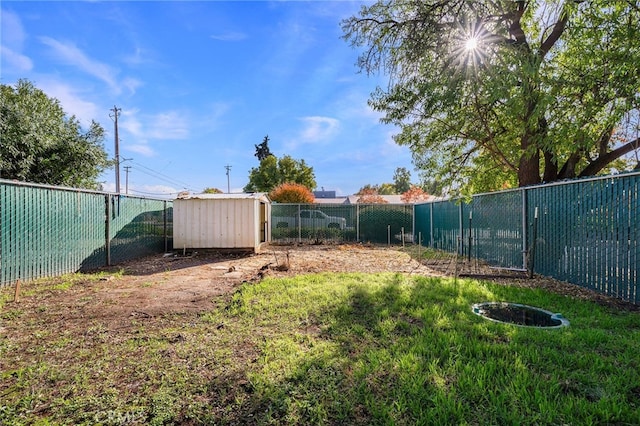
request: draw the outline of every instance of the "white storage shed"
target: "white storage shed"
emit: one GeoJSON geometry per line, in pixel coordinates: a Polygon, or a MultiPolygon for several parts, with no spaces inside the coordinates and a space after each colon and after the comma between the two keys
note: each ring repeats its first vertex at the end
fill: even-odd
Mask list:
{"type": "Polygon", "coordinates": [[[263,244],[268,243],[270,232],[271,202],[265,193],[244,193],[242,194],[198,194],[176,199],[173,203],[173,247],[178,250],[187,249],[222,249],[245,250],[259,252],[263,244]]]}

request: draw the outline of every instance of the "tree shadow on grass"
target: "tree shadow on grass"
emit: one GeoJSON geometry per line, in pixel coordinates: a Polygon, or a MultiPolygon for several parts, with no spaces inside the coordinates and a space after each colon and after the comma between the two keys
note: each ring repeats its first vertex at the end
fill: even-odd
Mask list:
{"type": "MultiPolygon", "coordinates": [[[[314,312],[308,323],[284,336],[274,336],[262,346],[259,366],[249,367],[247,374],[247,388],[236,388],[242,402],[232,413],[229,423],[248,424],[276,423],[285,424],[338,424],[411,423],[419,419],[420,406],[433,406],[436,402],[429,396],[435,392],[436,383],[421,383],[422,390],[413,390],[411,370],[426,368],[418,365],[404,365],[401,356],[410,360],[428,340],[424,330],[440,327],[422,314],[417,304],[429,299],[428,292],[441,283],[440,279],[426,279],[417,283],[408,280],[404,275],[396,274],[388,277],[384,283],[370,286],[363,282],[354,285],[344,301],[327,309],[314,312]],[[435,388],[431,394],[428,388],[435,388]]],[[[451,295],[458,290],[452,287],[447,290],[451,295]]]]}

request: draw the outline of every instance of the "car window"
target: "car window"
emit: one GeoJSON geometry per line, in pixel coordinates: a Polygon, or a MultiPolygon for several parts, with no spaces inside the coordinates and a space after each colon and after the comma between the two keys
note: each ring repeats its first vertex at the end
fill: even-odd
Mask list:
{"type": "Polygon", "coordinates": [[[309,218],[310,216],[310,212],[308,211],[301,211],[300,213],[300,217],[303,218],[309,218]]]}

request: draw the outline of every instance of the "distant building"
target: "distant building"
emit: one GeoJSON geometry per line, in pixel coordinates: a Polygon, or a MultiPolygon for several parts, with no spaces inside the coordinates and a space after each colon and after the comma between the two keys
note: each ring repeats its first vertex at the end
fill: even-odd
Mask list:
{"type": "MultiPolygon", "coordinates": [[[[359,195],[340,196],[336,196],[336,191],[326,191],[314,191],[315,201],[316,204],[338,204],[353,205],[358,204],[359,195]]],[[[378,195],[389,204],[408,204],[403,202],[400,195],[378,195]]],[[[443,199],[440,197],[431,196],[426,200],[418,203],[437,201],[443,199]]]]}
{"type": "Polygon", "coordinates": [[[320,191],[314,191],[313,194],[317,199],[319,198],[323,199],[330,198],[336,198],[336,191],[325,191],[324,189],[320,191]]]}

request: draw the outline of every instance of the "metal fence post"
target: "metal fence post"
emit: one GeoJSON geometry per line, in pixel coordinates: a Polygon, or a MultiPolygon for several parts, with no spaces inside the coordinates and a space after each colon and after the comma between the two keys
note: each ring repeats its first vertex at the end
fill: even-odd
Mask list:
{"type": "Polygon", "coordinates": [[[416,204],[413,204],[412,207],[412,241],[415,245],[416,237],[416,204]]]}
{"type": "Polygon", "coordinates": [[[462,256],[464,254],[463,241],[462,236],[463,238],[463,204],[464,203],[460,202],[459,207],[459,221],[458,250],[458,254],[462,256]]]}
{"type": "Polygon", "coordinates": [[[523,265],[522,269],[527,269],[527,259],[529,254],[528,241],[528,217],[527,192],[526,188],[521,190],[522,198],[521,196],[522,212],[522,259],[523,265]]]}
{"type": "Polygon", "coordinates": [[[470,209],[468,222],[469,224],[468,246],[468,259],[469,263],[471,261],[472,249],[472,238],[473,240],[472,233],[472,214],[473,210],[471,209],[470,209]]]}
{"type": "Polygon", "coordinates": [[[356,241],[359,242],[360,240],[360,221],[359,208],[359,204],[356,204],[356,241]]]}
{"type": "Polygon", "coordinates": [[[433,208],[434,204],[433,201],[430,205],[430,247],[434,248],[434,232],[433,213],[433,208]]]}
{"type": "Polygon", "coordinates": [[[168,226],[167,219],[168,221],[167,212],[167,201],[165,200],[163,204],[163,223],[164,245],[164,252],[167,253],[168,251],[168,226]]]}
{"type": "Polygon", "coordinates": [[[301,211],[301,206],[302,205],[298,204],[297,209],[297,219],[298,237],[298,241],[300,244],[301,240],[301,215],[300,217],[301,211]]]}
{"type": "Polygon", "coordinates": [[[528,276],[530,279],[533,278],[535,266],[535,262],[536,242],[537,236],[538,214],[538,207],[535,207],[534,220],[533,224],[532,239],[533,239],[529,253],[529,259],[528,276]]]}
{"type": "Polygon", "coordinates": [[[105,196],[105,242],[106,262],[106,266],[111,266],[111,254],[110,233],[110,225],[111,215],[110,200],[111,196],[107,193],[105,196]]]}

